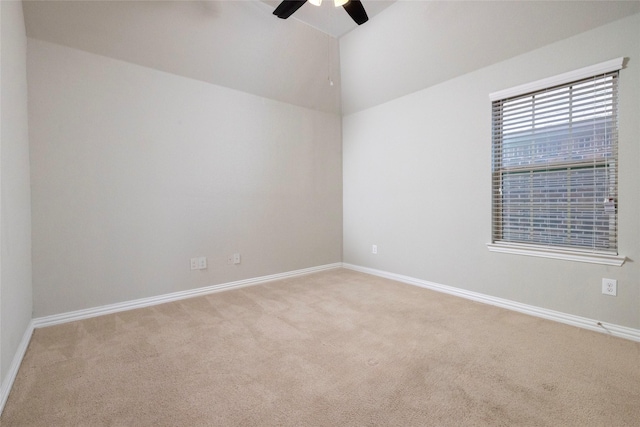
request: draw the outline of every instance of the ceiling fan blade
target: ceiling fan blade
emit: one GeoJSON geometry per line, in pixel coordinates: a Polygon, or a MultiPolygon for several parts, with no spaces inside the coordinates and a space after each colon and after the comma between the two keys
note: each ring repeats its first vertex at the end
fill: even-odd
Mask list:
{"type": "Polygon", "coordinates": [[[283,0],[276,8],[273,13],[275,15],[282,19],[286,19],[289,17],[303,5],[308,0],[283,0]]]}
{"type": "Polygon", "coordinates": [[[366,12],[360,0],[350,0],[350,1],[343,6],[343,7],[351,17],[358,25],[361,25],[369,20],[366,12]]]}

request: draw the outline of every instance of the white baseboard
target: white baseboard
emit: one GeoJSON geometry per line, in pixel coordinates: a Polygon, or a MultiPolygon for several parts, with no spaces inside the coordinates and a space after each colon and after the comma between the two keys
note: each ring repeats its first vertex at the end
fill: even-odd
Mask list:
{"type": "Polygon", "coordinates": [[[546,319],[635,341],[640,342],[640,330],[613,324],[608,324],[595,320],[520,303],[475,292],[397,274],[346,263],[335,263],[315,267],[221,284],[185,291],[178,292],[157,296],[43,317],[33,319],[29,324],[20,344],[14,356],[10,369],[0,387],[0,415],[3,410],[22,361],[28,347],[34,329],[49,326],[145,307],[248,286],[256,285],[272,281],[299,276],[341,267],[449,294],[471,300],[496,306],[546,319]]]}
{"type": "Polygon", "coordinates": [[[27,349],[34,330],[33,321],[31,321],[28,325],[25,331],[22,339],[17,349],[9,369],[0,387],[0,416],[2,413],[5,405],[21,364],[27,349]]]}
{"type": "Polygon", "coordinates": [[[277,280],[305,275],[331,269],[341,268],[342,263],[335,263],[325,265],[281,273],[231,282],[178,292],[107,305],[37,318],[33,319],[33,327],[38,328],[50,326],[100,316],[135,309],[166,303],[232,289],[255,285],[277,280]]]}
{"type": "Polygon", "coordinates": [[[349,269],[401,282],[483,303],[558,322],[634,341],[640,342],[640,330],[618,325],[605,323],[600,321],[542,308],[513,301],[436,283],[397,274],[351,264],[343,263],[343,268],[349,269]]]}

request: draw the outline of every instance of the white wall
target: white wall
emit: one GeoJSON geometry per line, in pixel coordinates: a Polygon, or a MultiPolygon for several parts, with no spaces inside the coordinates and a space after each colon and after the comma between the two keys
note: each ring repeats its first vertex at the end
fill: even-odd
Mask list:
{"type": "Polygon", "coordinates": [[[34,313],[37,317],[337,262],[342,258],[342,199],[341,124],[339,115],[303,108],[47,42],[28,39],[29,106],[33,205],[33,269],[34,313]],[[189,258],[208,256],[208,270],[190,271],[189,258]],[[227,265],[226,256],[235,252],[243,254],[240,266],[227,265]]]}
{"type": "Polygon", "coordinates": [[[27,44],[21,2],[1,1],[1,78],[0,187],[0,239],[1,245],[0,266],[0,380],[4,385],[9,368],[31,319],[32,309],[31,266],[31,232],[27,98],[26,61],[27,44]]]}
{"type": "Polygon", "coordinates": [[[377,106],[343,118],[344,182],[344,262],[409,276],[545,308],[634,328],[640,328],[640,192],[637,187],[640,180],[640,65],[640,14],[632,16],[377,106]],[[621,268],[488,252],[485,244],[490,241],[490,153],[491,145],[489,93],[608,60],[622,56],[629,58],[620,78],[619,252],[630,259],[621,268]],[[618,297],[601,295],[602,277],[618,279],[618,297]],[[378,244],[378,255],[371,254],[371,244],[378,244]]]}

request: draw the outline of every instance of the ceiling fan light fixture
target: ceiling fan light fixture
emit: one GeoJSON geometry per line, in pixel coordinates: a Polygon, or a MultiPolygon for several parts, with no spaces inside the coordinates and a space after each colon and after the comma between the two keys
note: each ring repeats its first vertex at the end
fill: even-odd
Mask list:
{"type": "MultiPolygon", "coordinates": [[[[334,0],[334,5],[337,7],[342,6],[357,25],[361,25],[368,21],[368,17],[362,4],[361,0],[334,0]]],[[[308,1],[315,5],[320,6],[322,0],[283,0],[275,9],[273,13],[276,16],[281,19],[286,19],[303,6],[308,1]]]]}

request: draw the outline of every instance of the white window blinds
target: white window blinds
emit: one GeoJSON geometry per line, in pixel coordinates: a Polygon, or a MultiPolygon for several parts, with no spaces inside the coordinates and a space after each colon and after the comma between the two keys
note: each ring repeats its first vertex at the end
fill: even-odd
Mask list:
{"type": "Polygon", "coordinates": [[[618,70],[523,94],[493,100],[492,106],[492,242],[539,245],[548,247],[577,249],[610,254],[617,254],[617,104],[618,70]]]}

